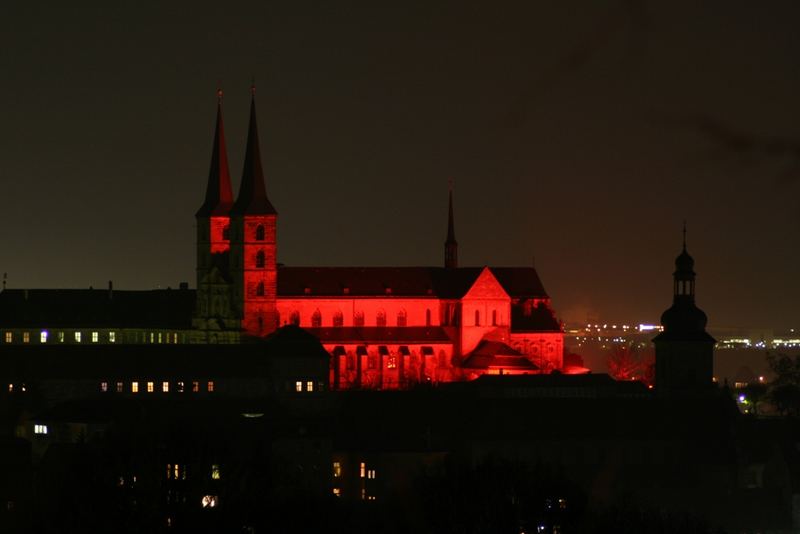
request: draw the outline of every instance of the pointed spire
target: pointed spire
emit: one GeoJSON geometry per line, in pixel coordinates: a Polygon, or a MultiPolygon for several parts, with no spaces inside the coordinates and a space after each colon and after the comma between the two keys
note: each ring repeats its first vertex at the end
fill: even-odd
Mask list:
{"type": "Polygon", "coordinates": [[[216,124],[208,182],[204,204],[197,210],[196,217],[208,217],[214,215],[224,216],[228,214],[233,203],[233,199],[225,139],[222,111],[223,92],[219,88],[216,93],[218,99],[216,124]]]}
{"type": "Polygon", "coordinates": [[[687,231],[686,226],[686,220],[684,220],[683,223],[683,252],[686,252],[686,235],[687,231]]]}
{"type": "Polygon", "coordinates": [[[255,103],[255,83],[251,87],[251,101],[249,125],[245,156],[242,176],[242,180],[238,197],[231,210],[231,215],[253,215],[278,214],[267,197],[264,183],[264,179],[260,155],[255,103]]]}
{"type": "Polygon", "coordinates": [[[447,238],[445,244],[445,268],[457,268],[458,266],[457,250],[458,246],[455,236],[454,223],[453,196],[453,181],[451,177],[449,181],[449,195],[448,218],[448,225],[447,238]]]}

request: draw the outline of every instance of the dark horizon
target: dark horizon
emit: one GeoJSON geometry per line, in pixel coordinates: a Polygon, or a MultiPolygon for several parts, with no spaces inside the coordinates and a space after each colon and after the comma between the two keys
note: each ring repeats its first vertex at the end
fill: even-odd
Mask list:
{"type": "Polygon", "coordinates": [[[799,327],[800,284],[796,283],[800,141],[796,130],[798,71],[794,65],[800,41],[793,27],[800,6],[788,1],[759,5],[715,1],[701,5],[634,2],[602,9],[576,2],[558,7],[511,2],[502,9],[474,3],[430,6],[418,1],[391,8],[358,3],[313,9],[296,5],[256,5],[220,12],[216,4],[194,4],[191,24],[180,7],[68,8],[9,6],[0,35],[1,61],[9,81],[0,88],[7,111],[0,140],[5,208],[0,216],[7,240],[0,264],[9,288],[104,287],[110,279],[119,290],[195,284],[194,213],[202,202],[210,158],[218,80],[225,92],[225,120],[234,192],[240,181],[251,77],[256,78],[262,154],[269,196],[278,212],[278,261],[290,265],[441,265],[446,234],[448,178],[455,179],[455,220],[461,265],[529,265],[533,261],[560,317],[576,321],[589,310],[607,321],[655,321],[670,304],[673,263],[681,247],[681,222],[688,220],[688,247],[696,262],[698,305],[708,313],[710,326],[799,327]]]}

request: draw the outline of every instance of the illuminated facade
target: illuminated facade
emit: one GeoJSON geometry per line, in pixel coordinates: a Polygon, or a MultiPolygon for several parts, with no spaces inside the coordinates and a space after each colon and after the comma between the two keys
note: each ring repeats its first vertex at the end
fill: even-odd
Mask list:
{"type": "Polygon", "coordinates": [[[446,382],[473,378],[485,373],[500,374],[538,373],[562,368],[563,332],[550,307],[550,301],[534,268],[459,268],[451,190],[449,199],[448,225],[443,268],[326,268],[277,266],[276,211],[266,195],[259,151],[255,109],[253,97],[243,174],[238,197],[234,203],[224,138],[221,99],[219,104],[206,199],[196,215],[198,232],[197,302],[193,324],[201,343],[237,342],[244,336],[264,336],[282,325],[295,324],[315,334],[331,354],[331,387],[393,389],[420,383],[446,382]]]}
{"type": "Polygon", "coordinates": [[[139,291],[89,290],[4,290],[0,295],[0,344],[232,344],[266,336],[281,326],[295,324],[316,335],[331,355],[330,378],[331,388],[398,389],[418,384],[468,380],[484,374],[538,374],[563,368],[563,331],[534,267],[459,267],[451,189],[443,267],[294,267],[278,265],[276,232],[278,215],[267,195],[260,156],[254,93],[251,100],[248,134],[240,189],[235,199],[232,190],[223,125],[222,96],[219,92],[215,133],[205,200],[196,213],[196,292],[183,283],[178,290],[139,291]]]}

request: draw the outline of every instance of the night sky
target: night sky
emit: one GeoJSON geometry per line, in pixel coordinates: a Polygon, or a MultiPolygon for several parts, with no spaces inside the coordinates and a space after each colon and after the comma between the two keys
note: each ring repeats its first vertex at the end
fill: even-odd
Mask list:
{"type": "Polygon", "coordinates": [[[442,265],[448,177],[455,179],[456,226],[461,265],[536,265],[560,317],[584,322],[589,311],[605,321],[655,321],[671,301],[673,259],[680,251],[682,221],[688,220],[688,249],[696,260],[698,305],[708,313],[711,326],[800,327],[800,132],[798,128],[800,80],[800,2],[747,0],[586,2],[412,1],[396,2],[111,2],[105,7],[67,7],[61,2],[7,3],[0,14],[0,98],[1,272],[8,272],[8,287],[104,287],[110,279],[121,290],[195,284],[194,213],[202,202],[208,173],[218,82],[225,91],[224,110],[234,189],[238,192],[251,81],[255,77],[262,152],[269,195],[279,214],[279,262],[293,265],[442,265]]]}

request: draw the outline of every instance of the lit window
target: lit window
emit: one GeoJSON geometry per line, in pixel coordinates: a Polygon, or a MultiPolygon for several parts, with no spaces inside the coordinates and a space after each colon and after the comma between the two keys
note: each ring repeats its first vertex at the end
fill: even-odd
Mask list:
{"type": "Polygon", "coordinates": [[[109,342],[111,343],[115,343],[116,341],[116,333],[112,331],[113,332],[109,332],[109,342]]]}
{"type": "Polygon", "coordinates": [[[8,343],[12,343],[13,339],[13,333],[11,332],[5,332],[5,342],[8,343]]]}
{"type": "Polygon", "coordinates": [[[172,466],[171,464],[167,464],[166,469],[166,478],[169,479],[171,478],[172,474],[172,466]]]}
{"type": "Polygon", "coordinates": [[[59,331],[61,332],[58,332],[58,340],[61,344],[62,343],[65,341],[65,334],[63,331],[59,331]]]}
{"type": "Polygon", "coordinates": [[[158,343],[161,344],[162,342],[162,334],[160,331],[158,334],[158,343]]]}
{"type": "Polygon", "coordinates": [[[373,469],[371,469],[367,471],[367,478],[370,479],[375,479],[376,477],[376,471],[373,469]]]}
{"type": "Polygon", "coordinates": [[[213,392],[214,390],[214,382],[212,381],[208,381],[207,386],[207,391],[209,392],[213,392]]]}
{"type": "Polygon", "coordinates": [[[167,393],[169,392],[169,382],[164,381],[163,383],[162,381],[162,392],[167,393]]]}
{"type": "Polygon", "coordinates": [[[313,381],[307,381],[306,384],[306,391],[309,392],[313,392],[314,390],[314,385],[313,381]]]}
{"type": "Polygon", "coordinates": [[[116,382],[116,390],[118,393],[122,393],[123,391],[123,382],[116,382]]]}
{"type": "Polygon", "coordinates": [[[131,392],[134,393],[138,393],[139,389],[139,385],[138,382],[135,381],[131,383],[131,392]]]}
{"type": "Polygon", "coordinates": [[[42,331],[40,334],[40,343],[47,343],[48,333],[47,331],[42,331]]]}
{"type": "Polygon", "coordinates": [[[361,462],[360,465],[360,478],[364,478],[366,473],[366,467],[365,462],[361,462]]]}
{"type": "Polygon", "coordinates": [[[180,381],[178,382],[177,383],[177,392],[179,393],[183,393],[184,391],[184,382],[180,381]]]}
{"type": "Polygon", "coordinates": [[[29,332],[24,332],[23,335],[23,342],[25,343],[29,343],[30,339],[30,335],[29,332]]]}
{"type": "Polygon", "coordinates": [[[199,382],[197,381],[193,381],[192,384],[192,392],[196,393],[199,392],[200,387],[199,386],[199,382]]]}
{"type": "Polygon", "coordinates": [[[93,343],[97,343],[99,340],[99,333],[95,331],[93,331],[91,335],[91,339],[93,343]]]}
{"type": "Polygon", "coordinates": [[[213,464],[211,468],[211,479],[215,480],[219,480],[220,478],[220,466],[217,464],[213,464]]]}
{"type": "Polygon", "coordinates": [[[174,480],[175,478],[176,480],[180,478],[180,467],[177,463],[176,465],[175,463],[173,472],[174,476],[174,480]]]}
{"type": "Polygon", "coordinates": [[[80,343],[81,341],[81,332],[75,332],[74,334],[74,338],[75,342],[80,343]]]}
{"type": "Polygon", "coordinates": [[[154,383],[152,382],[147,382],[147,392],[149,393],[153,393],[154,391],[154,383]]]}
{"type": "Polygon", "coordinates": [[[339,488],[333,488],[333,495],[337,497],[341,497],[341,489],[339,488]]]}
{"type": "Polygon", "coordinates": [[[342,472],[341,463],[337,461],[336,461],[334,462],[333,463],[333,474],[334,478],[338,478],[341,477],[342,472]]]}
{"type": "Polygon", "coordinates": [[[14,385],[12,384],[8,384],[8,389],[9,393],[13,392],[14,388],[14,385]]]}
{"type": "Polygon", "coordinates": [[[213,508],[217,506],[218,502],[218,497],[215,495],[206,495],[202,497],[201,502],[203,508],[213,508]]]}
{"type": "Polygon", "coordinates": [[[395,369],[397,366],[397,360],[396,356],[392,355],[390,355],[387,359],[387,368],[390,369],[395,369]]]}
{"type": "Polygon", "coordinates": [[[295,383],[297,393],[298,392],[302,392],[303,390],[303,385],[302,381],[296,381],[296,385],[295,383]]]}
{"type": "Polygon", "coordinates": [[[44,435],[48,434],[48,429],[47,425],[39,424],[35,424],[34,427],[34,432],[35,434],[44,435]]]}
{"type": "Polygon", "coordinates": [[[177,344],[178,342],[178,335],[177,333],[173,333],[173,343],[177,344]]]}
{"type": "Polygon", "coordinates": [[[154,333],[151,332],[150,335],[150,342],[151,344],[154,343],[154,333]]]}
{"type": "Polygon", "coordinates": [[[100,391],[104,393],[108,391],[108,382],[103,381],[100,385],[100,391]]]}

